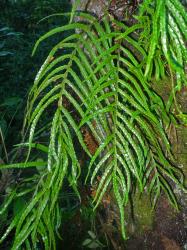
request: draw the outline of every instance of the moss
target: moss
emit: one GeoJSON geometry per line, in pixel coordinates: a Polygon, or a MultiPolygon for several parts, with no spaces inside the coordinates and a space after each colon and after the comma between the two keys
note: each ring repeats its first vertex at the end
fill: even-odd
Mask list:
{"type": "Polygon", "coordinates": [[[149,196],[147,194],[143,194],[141,195],[137,193],[135,196],[133,203],[134,217],[137,222],[138,230],[140,233],[146,230],[151,230],[153,226],[154,218],[154,212],[152,208],[149,196]]]}
{"type": "Polygon", "coordinates": [[[153,79],[151,85],[155,92],[160,95],[163,99],[165,101],[167,101],[169,97],[169,95],[171,92],[171,79],[168,77],[167,77],[163,79],[158,81],[154,80],[153,79]]]}
{"type": "MultiPolygon", "coordinates": [[[[146,231],[152,230],[153,229],[154,217],[155,214],[153,209],[152,208],[149,196],[145,193],[140,195],[141,194],[137,192],[133,197],[132,206],[131,210],[132,210],[131,214],[133,214],[130,218],[130,215],[127,221],[127,228],[128,234],[132,235],[140,235],[144,233],[146,231]],[[132,218],[133,216],[133,220],[132,218]]],[[[130,208],[129,206],[126,211],[129,215],[130,208]],[[128,209],[128,213],[127,211],[128,209]]]]}
{"type": "Polygon", "coordinates": [[[178,154],[178,156],[177,156],[179,164],[178,164],[184,175],[185,179],[185,186],[187,186],[187,153],[181,153],[183,154],[178,154]]]}

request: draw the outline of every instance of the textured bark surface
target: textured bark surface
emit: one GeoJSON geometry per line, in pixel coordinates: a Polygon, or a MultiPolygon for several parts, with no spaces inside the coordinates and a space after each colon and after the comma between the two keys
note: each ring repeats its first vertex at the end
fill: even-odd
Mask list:
{"type": "MultiPolygon", "coordinates": [[[[77,6],[77,10],[86,11],[93,13],[99,17],[101,17],[104,13],[106,9],[107,9],[109,5],[109,1],[105,0],[80,0],[80,4],[77,6]]],[[[74,4],[75,4],[76,0],[71,0],[71,3],[74,4]]]]}
{"type": "MultiPolygon", "coordinates": [[[[124,19],[125,18],[130,19],[132,16],[136,11],[138,6],[142,0],[95,0],[80,0],[80,2],[78,6],[77,5],[77,10],[86,11],[87,11],[94,14],[99,18],[103,16],[106,12],[108,12],[116,18],[120,20],[124,19]]],[[[71,3],[74,4],[78,0],[71,0],[71,3]]]]}

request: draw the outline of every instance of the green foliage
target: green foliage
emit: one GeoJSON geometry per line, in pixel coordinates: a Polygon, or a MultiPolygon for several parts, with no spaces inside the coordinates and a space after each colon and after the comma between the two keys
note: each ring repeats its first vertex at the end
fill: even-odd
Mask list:
{"type": "Polygon", "coordinates": [[[176,108],[178,113],[182,113],[181,112],[176,102],[175,93],[181,90],[183,86],[187,86],[187,81],[185,69],[187,64],[187,55],[186,44],[185,42],[187,38],[186,25],[187,19],[186,10],[181,3],[177,0],[169,1],[171,0],[159,1],[154,1],[145,0],[141,6],[140,10],[140,14],[137,18],[143,25],[147,25],[148,29],[144,29],[141,35],[141,41],[148,53],[148,56],[146,60],[145,77],[151,79],[154,75],[155,81],[164,78],[166,72],[170,74],[172,87],[172,92],[167,104],[167,109],[169,110],[171,106],[174,98],[176,108]],[[176,79],[174,82],[174,78],[173,73],[176,79]]]}
{"type": "MultiPolygon", "coordinates": [[[[173,166],[170,145],[165,130],[174,117],[165,106],[162,100],[152,89],[149,82],[156,74],[156,79],[168,75],[177,75],[177,85],[180,89],[179,79],[185,84],[185,71],[186,55],[181,60],[180,52],[185,51],[183,36],[185,36],[186,16],[183,6],[176,0],[171,1],[172,5],[167,1],[151,1],[145,0],[140,7],[140,12],[137,18],[138,22],[130,27],[123,22],[119,22],[109,15],[103,16],[101,20],[87,13],[74,13],[79,20],[53,29],[38,39],[33,51],[33,55],[42,41],[61,33],[61,40],[52,48],[37,75],[29,94],[26,117],[24,126],[30,128],[28,143],[29,150],[26,162],[8,166],[1,166],[1,168],[29,168],[34,166],[39,167],[41,162],[28,162],[29,157],[33,155],[31,149],[36,146],[33,142],[35,133],[46,112],[50,110],[51,118],[49,130],[50,137],[47,149],[41,145],[37,149],[47,151],[47,162],[41,164],[44,168],[31,198],[24,210],[16,215],[1,240],[15,227],[15,236],[12,248],[14,250],[24,246],[28,249],[43,245],[45,249],[56,249],[55,235],[61,220],[58,198],[65,176],[67,176],[71,186],[77,193],[78,181],[82,171],[79,161],[79,150],[84,151],[89,158],[89,163],[85,183],[94,184],[97,176],[101,176],[93,202],[95,210],[97,208],[106,192],[113,192],[120,213],[122,237],[126,240],[124,207],[129,202],[129,198],[138,188],[141,194],[146,191],[150,194],[153,206],[154,207],[159,196],[164,191],[173,206],[178,207],[171,182],[183,188],[183,174],[173,166]],[[93,136],[98,145],[93,155],[89,150],[88,144],[84,137],[82,131],[85,127],[93,136]],[[169,30],[172,21],[178,29],[179,20],[183,21],[178,38],[180,43],[176,43],[176,37],[169,30]],[[178,15],[173,17],[174,10],[178,15]],[[167,16],[172,16],[170,21],[167,16]]],[[[6,210],[6,202],[2,209],[6,210]]]]}
{"type": "Polygon", "coordinates": [[[105,247],[97,238],[97,237],[92,231],[88,231],[89,237],[90,238],[85,239],[83,243],[82,242],[83,247],[85,247],[87,249],[99,249],[97,248],[102,249],[104,247],[105,247]]]}
{"type": "MultiPolygon", "coordinates": [[[[21,33],[17,32],[15,32],[8,27],[4,27],[0,29],[0,58],[1,66],[0,68],[1,76],[4,72],[5,67],[4,62],[9,58],[11,58],[15,56],[15,51],[10,49],[8,45],[8,41],[14,41],[14,42],[20,39],[21,33]]],[[[18,97],[10,97],[5,99],[3,98],[2,97],[3,101],[1,101],[0,108],[1,115],[0,119],[0,123],[1,137],[4,137],[0,139],[4,140],[6,132],[6,131],[8,127],[9,126],[7,121],[9,116],[10,121],[14,116],[15,112],[15,106],[19,107],[20,103],[23,100],[17,96],[18,97]]],[[[0,144],[0,156],[4,154],[2,154],[2,148],[0,144]]],[[[0,87],[3,88],[7,88],[5,87],[0,87]]]]}
{"type": "MultiPolygon", "coordinates": [[[[48,41],[41,47],[38,55],[32,58],[31,55],[33,44],[43,32],[46,32],[57,25],[61,25],[66,22],[66,17],[55,17],[44,22],[39,22],[44,16],[53,14],[60,11],[68,11],[70,7],[69,1],[50,0],[46,1],[42,0],[7,1],[2,0],[1,3],[0,22],[1,20],[0,29],[0,93],[1,97],[0,106],[0,124],[4,138],[5,143],[7,147],[7,151],[11,150],[13,145],[21,140],[21,134],[22,122],[24,118],[24,110],[26,103],[26,97],[31,86],[34,80],[34,77],[42,62],[42,58],[46,57],[46,48],[51,46],[57,42],[59,38],[55,38],[48,42],[48,41]],[[11,99],[11,104],[5,105],[11,99]]],[[[0,158],[4,159],[4,151],[0,148],[0,158]]]]}
{"type": "Polygon", "coordinates": [[[4,27],[0,29],[0,37],[2,40],[0,44],[0,57],[4,57],[6,56],[13,55],[13,52],[9,51],[6,50],[6,46],[5,41],[7,40],[4,40],[8,37],[16,37],[20,35],[20,33],[16,32],[12,32],[8,27],[4,27]]]}

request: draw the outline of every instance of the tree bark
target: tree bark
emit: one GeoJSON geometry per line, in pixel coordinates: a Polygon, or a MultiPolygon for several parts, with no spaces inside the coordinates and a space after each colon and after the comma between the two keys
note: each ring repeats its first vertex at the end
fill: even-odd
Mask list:
{"type": "MultiPolygon", "coordinates": [[[[108,9],[109,5],[109,1],[105,0],[80,0],[80,2],[78,6],[77,5],[77,10],[83,11],[87,11],[94,14],[98,17],[99,17],[103,16],[106,10],[108,9]]],[[[76,3],[75,2],[78,0],[71,0],[72,5],[76,3]]]]}

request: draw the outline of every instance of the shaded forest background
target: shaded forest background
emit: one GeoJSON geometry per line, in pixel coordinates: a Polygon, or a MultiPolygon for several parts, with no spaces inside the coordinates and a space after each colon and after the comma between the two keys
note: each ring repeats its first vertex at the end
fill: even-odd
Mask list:
{"type": "MultiPolygon", "coordinates": [[[[34,44],[40,36],[54,27],[65,24],[66,18],[62,17],[54,17],[40,22],[40,20],[49,15],[69,11],[71,8],[69,1],[65,0],[61,1],[57,0],[46,0],[6,1],[1,0],[0,3],[0,94],[1,98],[0,105],[0,125],[7,150],[8,152],[14,144],[20,142],[21,136],[21,130],[23,122],[24,112],[27,96],[32,85],[36,74],[44,59],[48,51],[59,38],[58,36],[46,41],[40,48],[37,54],[33,58],[31,55],[34,44]]],[[[0,159],[4,158],[2,145],[0,145],[0,159]]]]}

